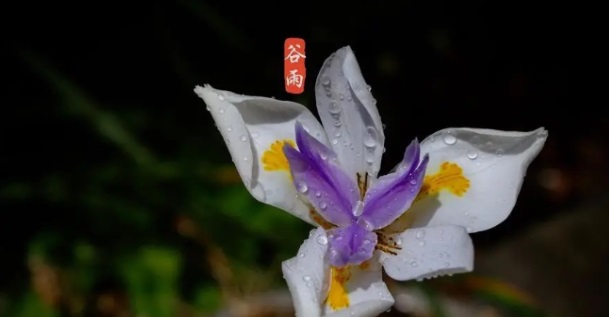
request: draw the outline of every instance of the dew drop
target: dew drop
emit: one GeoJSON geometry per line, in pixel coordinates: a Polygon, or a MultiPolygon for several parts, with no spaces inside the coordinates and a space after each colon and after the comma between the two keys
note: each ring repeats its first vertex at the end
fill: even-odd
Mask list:
{"type": "Polygon", "coordinates": [[[249,160],[248,156],[244,156],[243,159],[244,161],[248,161],[249,160]]]}
{"type": "Polygon", "coordinates": [[[253,132],[252,135],[253,138],[258,138],[259,137],[259,133],[257,132],[253,132]]]}
{"type": "Polygon", "coordinates": [[[242,142],[246,142],[247,141],[247,137],[244,135],[243,134],[240,138],[240,139],[242,142]]]}
{"type": "Polygon", "coordinates": [[[338,141],[339,140],[336,139],[332,140],[332,144],[336,145],[337,143],[338,145],[338,141]]]}
{"type": "Polygon", "coordinates": [[[323,201],[320,205],[320,209],[325,210],[327,208],[327,204],[324,202],[323,201]]]}
{"type": "Polygon", "coordinates": [[[297,255],[301,258],[304,258],[305,254],[302,252],[301,252],[297,255]]]}
{"type": "Polygon", "coordinates": [[[417,185],[417,180],[414,178],[412,178],[409,182],[410,184],[414,186],[417,185]]]}
{"type": "Polygon", "coordinates": [[[298,187],[298,191],[304,194],[308,191],[308,187],[306,183],[302,182],[300,183],[299,183],[298,187]]]}
{"type": "Polygon", "coordinates": [[[498,157],[504,156],[503,155],[504,152],[503,149],[497,149],[496,154],[498,157]]]}
{"type": "Polygon", "coordinates": [[[473,150],[469,150],[467,153],[467,157],[472,160],[476,159],[478,156],[478,155],[477,151],[473,150]]]}
{"type": "Polygon", "coordinates": [[[321,192],[320,191],[316,191],[315,194],[315,196],[319,198],[320,196],[321,198],[321,192]]]}
{"type": "Polygon", "coordinates": [[[411,261],[410,263],[411,267],[417,267],[418,265],[419,264],[415,261],[411,261]]]}
{"type": "Polygon", "coordinates": [[[228,126],[227,129],[228,132],[232,132],[233,129],[232,126],[228,126]]]}
{"type": "Polygon", "coordinates": [[[218,97],[218,99],[222,101],[226,99],[225,98],[223,95],[219,94],[218,97]]]}
{"type": "Polygon", "coordinates": [[[320,153],[320,158],[325,161],[326,159],[327,161],[327,154],[325,153],[320,153]]]}
{"type": "Polygon", "coordinates": [[[373,90],[372,89],[370,85],[367,85],[368,92],[369,91],[373,90]]]}
{"type": "Polygon", "coordinates": [[[222,115],[225,111],[222,107],[219,111],[222,115]]]}
{"type": "Polygon", "coordinates": [[[456,143],[457,140],[455,136],[449,133],[445,133],[447,134],[444,134],[443,139],[444,143],[448,145],[452,145],[456,143]]]}
{"type": "Polygon", "coordinates": [[[329,86],[330,84],[330,79],[327,75],[323,75],[321,79],[321,83],[326,86],[329,86]]]}
{"type": "Polygon", "coordinates": [[[364,239],[363,242],[364,245],[370,244],[372,242],[368,239],[364,239]]]}
{"type": "Polygon", "coordinates": [[[362,201],[358,201],[354,207],[352,212],[355,217],[360,217],[363,212],[364,208],[364,204],[362,201]]]}
{"type": "Polygon", "coordinates": [[[206,105],[206,109],[207,111],[211,111],[210,107],[208,106],[210,105],[206,105]]]}
{"type": "Polygon", "coordinates": [[[367,132],[367,133],[366,137],[364,141],[364,145],[368,148],[372,149],[376,147],[377,143],[377,135],[376,130],[374,127],[370,126],[366,128],[367,132]]]}
{"type": "Polygon", "coordinates": [[[317,237],[317,242],[321,245],[326,245],[328,242],[328,240],[326,236],[325,235],[321,235],[317,237]]]}
{"type": "Polygon", "coordinates": [[[419,244],[421,246],[425,246],[426,242],[425,244],[425,241],[420,241],[419,244]]]}
{"type": "Polygon", "coordinates": [[[473,232],[472,231],[472,228],[470,227],[466,227],[466,231],[469,233],[473,232]]]}
{"type": "Polygon", "coordinates": [[[303,277],[303,281],[308,282],[310,282],[311,278],[310,276],[306,275],[304,276],[303,277]]]}
{"type": "Polygon", "coordinates": [[[344,94],[342,93],[339,94],[339,99],[342,100],[344,100],[344,94]]]}
{"type": "Polygon", "coordinates": [[[336,138],[340,138],[341,136],[341,132],[336,132],[335,135],[336,138]]]}
{"type": "Polygon", "coordinates": [[[417,239],[421,239],[425,236],[425,232],[424,229],[420,229],[419,230],[418,229],[416,233],[416,237],[417,239]]]}

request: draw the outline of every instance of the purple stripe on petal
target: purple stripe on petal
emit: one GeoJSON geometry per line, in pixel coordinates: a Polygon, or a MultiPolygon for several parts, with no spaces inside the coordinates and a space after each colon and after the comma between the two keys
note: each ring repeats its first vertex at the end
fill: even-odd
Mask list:
{"type": "Polygon", "coordinates": [[[343,226],[351,223],[356,219],[352,213],[353,206],[357,199],[357,187],[345,173],[336,163],[336,156],[333,151],[307,133],[300,123],[296,123],[296,142],[298,146],[297,150],[288,145],[284,146],[284,152],[289,163],[295,186],[299,193],[306,197],[322,217],[333,224],[343,226]]]}
{"type": "Polygon", "coordinates": [[[403,161],[397,171],[379,178],[375,184],[369,189],[364,199],[364,210],[358,221],[358,222],[367,226],[369,230],[374,230],[382,228],[390,224],[409,208],[411,204],[416,197],[422,185],[425,172],[429,158],[427,153],[420,162],[419,157],[420,153],[418,141],[415,139],[406,149],[403,161]]]}
{"type": "Polygon", "coordinates": [[[358,265],[371,258],[375,249],[377,242],[377,235],[367,230],[359,224],[355,223],[348,226],[335,228],[329,231],[328,237],[329,239],[329,261],[332,266],[341,267],[348,265],[358,265]]]}

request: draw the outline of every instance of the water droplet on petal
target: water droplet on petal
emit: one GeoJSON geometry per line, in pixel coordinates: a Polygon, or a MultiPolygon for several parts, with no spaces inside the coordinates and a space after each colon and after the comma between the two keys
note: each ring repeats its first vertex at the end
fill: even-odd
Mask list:
{"type": "Polygon", "coordinates": [[[363,242],[364,245],[370,244],[372,242],[368,239],[364,239],[363,242]]]}
{"type": "Polygon", "coordinates": [[[317,242],[321,245],[326,245],[328,242],[328,240],[326,236],[325,235],[321,235],[317,237],[317,242]]]}
{"type": "Polygon", "coordinates": [[[225,98],[223,95],[219,94],[218,97],[218,99],[222,101],[226,99],[225,98]]]}
{"type": "Polygon", "coordinates": [[[424,246],[426,244],[425,241],[420,241],[419,244],[420,246],[424,246]]]}
{"type": "Polygon", "coordinates": [[[337,143],[338,145],[338,141],[339,140],[336,139],[332,140],[332,144],[336,145],[337,143]]]}
{"type": "Polygon", "coordinates": [[[367,87],[368,91],[372,91],[370,90],[372,89],[370,85],[367,85],[367,87]]]}
{"type": "Polygon", "coordinates": [[[360,217],[363,212],[364,208],[364,204],[362,201],[358,201],[354,207],[352,211],[352,212],[355,217],[360,217]]]}
{"type": "Polygon", "coordinates": [[[444,267],[446,268],[450,267],[450,263],[448,262],[444,262],[444,267]]]}
{"type": "Polygon", "coordinates": [[[364,145],[368,148],[372,149],[376,147],[377,143],[377,135],[376,130],[374,127],[370,126],[366,128],[367,133],[365,138],[364,141],[364,145]]]}
{"type": "Polygon", "coordinates": [[[246,142],[247,141],[247,137],[244,135],[243,134],[240,138],[240,139],[242,142],[246,142]]]}
{"type": "Polygon", "coordinates": [[[225,111],[222,107],[219,111],[222,115],[225,111]]]}
{"type": "Polygon", "coordinates": [[[335,135],[336,138],[340,138],[341,134],[340,130],[339,132],[336,132],[335,135]]]}
{"type": "Polygon", "coordinates": [[[228,126],[227,129],[228,132],[232,132],[233,129],[232,126],[228,126]]]}
{"type": "Polygon", "coordinates": [[[329,86],[330,84],[330,79],[327,75],[323,75],[321,78],[321,83],[326,86],[329,86]]]}
{"type": "Polygon", "coordinates": [[[472,160],[476,159],[478,156],[478,155],[477,151],[473,150],[469,150],[467,153],[467,157],[472,160]]]}
{"type": "Polygon", "coordinates": [[[339,94],[339,99],[342,100],[344,100],[344,94],[342,93],[339,94]]]}
{"type": "Polygon", "coordinates": [[[304,277],[303,275],[303,279],[305,282],[309,282],[311,279],[311,277],[307,275],[305,275],[304,277]]]}
{"type": "Polygon", "coordinates": [[[257,132],[253,132],[252,135],[253,138],[258,138],[259,137],[259,133],[257,132]]]}
{"type": "Polygon", "coordinates": [[[244,156],[243,160],[246,161],[250,160],[249,159],[248,156],[244,156]]]}
{"type": "Polygon", "coordinates": [[[325,202],[321,202],[323,203],[320,203],[320,208],[321,210],[325,210],[327,208],[327,204],[325,202]]]}
{"type": "Polygon", "coordinates": [[[396,242],[395,240],[397,246],[401,246],[402,244],[402,240],[401,238],[397,238],[396,242]]]}
{"type": "Polygon", "coordinates": [[[321,192],[320,191],[316,191],[315,194],[315,196],[319,198],[320,196],[321,198],[321,192]]]}
{"type": "Polygon", "coordinates": [[[304,194],[308,191],[308,187],[306,183],[302,182],[300,183],[299,183],[298,187],[298,191],[304,194]]]}
{"type": "Polygon", "coordinates": [[[472,231],[472,228],[470,227],[466,227],[466,231],[469,233],[473,232],[472,231]]]}
{"type": "Polygon", "coordinates": [[[206,109],[207,111],[211,111],[210,107],[208,106],[210,105],[206,105],[206,109]]]}
{"type": "Polygon", "coordinates": [[[420,229],[419,230],[418,229],[416,233],[416,237],[417,239],[421,239],[425,236],[425,232],[424,229],[420,229]]]}
{"type": "Polygon", "coordinates": [[[496,155],[499,157],[503,156],[504,151],[502,150],[504,149],[497,149],[496,151],[496,155]]]}
{"type": "Polygon", "coordinates": [[[412,178],[409,182],[410,184],[414,186],[417,185],[417,180],[414,178],[412,178]]]}
{"type": "Polygon", "coordinates": [[[448,145],[452,145],[456,143],[457,140],[455,136],[449,133],[445,133],[443,137],[443,139],[444,143],[448,145]]]}
{"type": "Polygon", "coordinates": [[[297,255],[301,258],[304,258],[305,254],[302,252],[301,252],[297,255]]]}
{"type": "Polygon", "coordinates": [[[411,261],[410,264],[412,267],[417,267],[418,265],[419,264],[415,261],[411,261]]]}

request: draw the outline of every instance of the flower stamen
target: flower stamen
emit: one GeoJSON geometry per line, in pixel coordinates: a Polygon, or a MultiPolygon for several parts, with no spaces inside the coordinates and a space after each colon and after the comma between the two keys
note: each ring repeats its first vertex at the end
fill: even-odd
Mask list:
{"type": "Polygon", "coordinates": [[[368,188],[368,178],[369,174],[367,173],[364,174],[364,178],[362,181],[362,178],[360,174],[358,173],[356,173],[356,175],[358,186],[360,193],[360,200],[364,201],[363,200],[364,198],[368,188]]]}
{"type": "Polygon", "coordinates": [[[398,251],[403,249],[399,246],[400,243],[395,241],[393,237],[387,236],[383,233],[380,231],[376,231],[376,232],[378,239],[377,245],[375,247],[376,249],[393,255],[397,255],[398,251]]]}

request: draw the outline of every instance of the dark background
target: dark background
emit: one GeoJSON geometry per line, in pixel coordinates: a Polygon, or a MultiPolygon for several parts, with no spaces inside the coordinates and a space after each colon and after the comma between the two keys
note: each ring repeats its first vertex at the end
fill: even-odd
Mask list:
{"type": "Polygon", "coordinates": [[[205,84],[243,94],[268,96],[301,102],[315,112],[312,86],[324,59],[341,47],[350,44],[376,100],[386,129],[384,172],[400,160],[403,149],[414,137],[422,138],[442,128],[461,126],[526,131],[542,126],[550,131],[545,148],[531,166],[515,210],[504,224],[473,236],[482,253],[602,196],[607,192],[607,110],[582,103],[582,95],[575,93],[580,62],[576,9],[557,2],[411,1],[325,2],[221,2],[182,0],[174,2],[80,2],[12,3],[2,11],[4,57],[4,114],[0,116],[1,167],[0,200],[0,316],[69,315],[130,316],[134,312],[157,316],[214,312],[234,298],[284,287],[278,264],[294,254],[309,228],[281,211],[256,203],[244,189],[234,171],[228,152],[201,100],[193,92],[194,86],[205,84]],[[303,95],[287,95],[283,86],[283,41],[288,37],[302,37],[306,42],[307,83],[303,95]]]}

